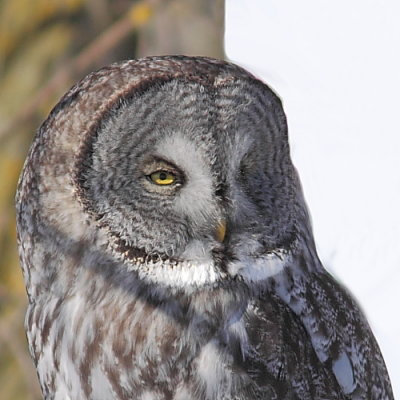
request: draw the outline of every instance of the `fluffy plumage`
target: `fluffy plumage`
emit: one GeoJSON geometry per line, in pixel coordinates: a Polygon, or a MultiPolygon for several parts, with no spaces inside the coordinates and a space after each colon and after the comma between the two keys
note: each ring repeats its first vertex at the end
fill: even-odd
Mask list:
{"type": "Polygon", "coordinates": [[[115,64],[87,76],[64,96],[37,133],[20,180],[17,197],[19,249],[29,298],[26,325],[29,343],[45,399],[169,399],[180,400],[243,399],[393,399],[390,384],[380,351],[363,315],[348,293],[324,270],[318,259],[298,177],[290,159],[285,116],[279,98],[264,84],[236,65],[212,59],[173,56],[148,58],[115,64]],[[157,185],[150,178],[156,171],[169,171],[176,179],[173,185],[157,185]],[[217,239],[216,230],[221,221],[226,223],[228,233],[222,243],[217,239]]]}

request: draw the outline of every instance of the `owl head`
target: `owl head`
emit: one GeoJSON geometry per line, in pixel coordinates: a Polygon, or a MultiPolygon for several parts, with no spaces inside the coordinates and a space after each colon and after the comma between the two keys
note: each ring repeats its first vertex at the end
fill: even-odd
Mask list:
{"type": "Polygon", "coordinates": [[[296,173],[290,158],[285,117],[280,100],[269,87],[244,70],[230,63],[203,57],[166,56],[147,58],[115,64],[89,75],[69,91],[55,108],[39,132],[27,163],[21,183],[19,204],[28,202],[32,211],[21,210],[22,218],[34,218],[51,229],[52,243],[45,246],[52,247],[55,238],[64,243],[78,246],[77,255],[80,264],[98,252],[122,264],[145,281],[175,287],[214,285],[234,279],[253,281],[263,280],[282,269],[301,238],[308,235],[308,219],[296,173]],[[29,186],[31,195],[24,199],[24,188],[29,186]]]}

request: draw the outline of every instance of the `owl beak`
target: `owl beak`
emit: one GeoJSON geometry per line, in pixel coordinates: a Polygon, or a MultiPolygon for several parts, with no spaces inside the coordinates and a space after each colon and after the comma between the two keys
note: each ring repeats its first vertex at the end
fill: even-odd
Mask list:
{"type": "Polygon", "coordinates": [[[222,243],[224,240],[226,233],[226,222],[225,220],[221,220],[218,224],[215,231],[215,236],[218,241],[222,243]]]}

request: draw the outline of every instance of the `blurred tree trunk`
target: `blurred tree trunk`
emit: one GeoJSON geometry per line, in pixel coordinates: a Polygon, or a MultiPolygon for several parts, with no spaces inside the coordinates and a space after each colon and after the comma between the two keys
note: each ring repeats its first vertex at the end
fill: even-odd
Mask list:
{"type": "Polygon", "coordinates": [[[138,44],[136,56],[176,54],[209,56],[224,59],[224,0],[167,0],[159,3],[151,22],[144,27],[140,32],[138,36],[138,44]]]}

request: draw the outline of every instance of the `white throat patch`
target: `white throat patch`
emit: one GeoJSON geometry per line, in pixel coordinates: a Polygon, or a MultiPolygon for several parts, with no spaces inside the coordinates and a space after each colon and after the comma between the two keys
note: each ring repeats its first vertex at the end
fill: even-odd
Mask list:
{"type": "Polygon", "coordinates": [[[136,271],[141,279],[156,284],[181,289],[191,287],[201,287],[209,285],[214,285],[226,278],[226,275],[217,269],[213,262],[202,263],[196,262],[188,262],[184,261],[179,263],[166,261],[150,261],[140,263],[140,259],[134,264],[132,265],[132,269],[136,271]]]}
{"type": "Polygon", "coordinates": [[[281,272],[289,263],[291,259],[291,254],[284,250],[280,250],[275,252],[255,257],[247,256],[243,257],[236,261],[229,263],[228,268],[228,272],[230,276],[241,276],[245,282],[257,282],[265,280],[281,272]]]}
{"type": "Polygon", "coordinates": [[[291,257],[289,253],[283,251],[260,256],[256,258],[248,257],[242,259],[228,264],[228,272],[221,271],[212,260],[174,262],[159,260],[158,261],[138,259],[131,265],[131,269],[136,271],[141,279],[156,284],[179,289],[194,287],[213,286],[225,280],[236,277],[240,277],[246,282],[259,282],[267,279],[279,273],[289,264],[291,257]]]}

